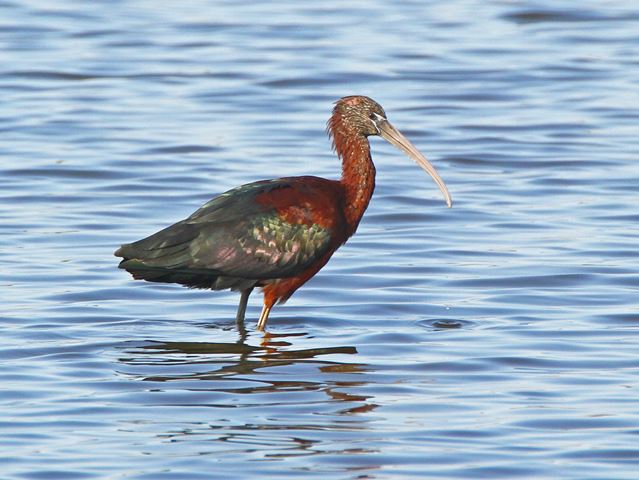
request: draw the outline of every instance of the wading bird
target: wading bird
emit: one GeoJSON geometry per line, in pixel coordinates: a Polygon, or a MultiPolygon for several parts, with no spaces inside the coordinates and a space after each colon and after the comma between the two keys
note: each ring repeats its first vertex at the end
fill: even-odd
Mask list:
{"type": "Polygon", "coordinates": [[[443,194],[448,207],[452,205],[451,197],[443,181],[431,164],[401,133],[390,124],[382,107],[370,98],[363,96],[348,96],[337,101],[327,125],[327,131],[332,140],[334,150],[342,162],[342,176],[340,181],[310,176],[290,177],[253,182],[230,190],[209,201],[187,218],[144,239],[120,247],[114,255],[124,258],[118,266],[131,273],[134,278],[153,282],[176,283],[195,288],[218,290],[230,289],[241,293],[237,316],[238,323],[243,321],[249,296],[255,287],[261,287],[264,295],[263,307],[256,329],[263,331],[275,302],[283,303],[326,264],[335,251],[354,234],[372,196],[375,184],[375,168],[372,162],[368,136],[378,135],[403,151],[420,165],[434,180],[443,194]]]}

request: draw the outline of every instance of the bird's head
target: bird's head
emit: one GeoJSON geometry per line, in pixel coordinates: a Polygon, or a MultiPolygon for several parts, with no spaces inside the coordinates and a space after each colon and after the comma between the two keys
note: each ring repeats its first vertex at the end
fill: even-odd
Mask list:
{"type": "Polygon", "coordinates": [[[386,119],[386,115],[382,107],[376,102],[370,98],[365,96],[348,96],[342,98],[336,102],[333,112],[333,117],[339,117],[343,126],[354,133],[366,136],[378,135],[381,133],[376,123],[386,119]]]}
{"type": "Polygon", "coordinates": [[[346,96],[337,101],[327,127],[329,134],[332,138],[335,149],[340,153],[340,144],[346,144],[352,139],[377,135],[382,137],[390,143],[403,151],[431,176],[443,194],[448,207],[452,207],[452,199],[445,184],[433,166],[426,158],[411,142],[387,120],[385,110],[376,102],[367,96],[346,96]]]}

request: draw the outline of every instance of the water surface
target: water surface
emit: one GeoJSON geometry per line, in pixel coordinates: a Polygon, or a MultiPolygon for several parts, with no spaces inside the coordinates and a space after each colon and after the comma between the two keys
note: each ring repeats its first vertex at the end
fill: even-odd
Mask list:
{"type": "Polygon", "coordinates": [[[465,478],[634,479],[639,465],[639,345],[638,80],[639,11],[628,2],[479,2],[324,2],[317,4],[198,1],[159,7],[156,2],[64,2],[1,1],[0,48],[0,238],[2,321],[0,470],[6,479],[314,478],[331,479],[465,478]],[[435,164],[450,188],[456,205],[447,210],[433,182],[398,151],[377,138],[371,141],[378,172],[376,193],[356,236],[289,303],[272,311],[267,337],[254,330],[261,299],[253,295],[245,334],[237,330],[234,319],[238,295],[135,282],[119,269],[112,253],[119,244],[135,240],[184,217],[214,195],[242,183],[276,176],[311,174],[335,178],[340,170],[323,130],[334,100],[348,94],[367,94],[383,104],[390,118],[435,164]]]}

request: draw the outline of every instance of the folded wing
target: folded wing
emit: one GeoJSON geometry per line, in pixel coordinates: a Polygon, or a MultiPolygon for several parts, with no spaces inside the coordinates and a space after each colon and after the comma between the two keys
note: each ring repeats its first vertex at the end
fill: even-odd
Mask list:
{"type": "Polygon", "coordinates": [[[307,221],[313,217],[314,201],[312,190],[307,192],[293,178],[250,183],[229,191],[208,202],[186,219],[139,241],[121,246],[114,254],[123,258],[120,267],[126,269],[136,278],[159,282],[180,283],[191,287],[221,289],[242,289],[257,285],[266,280],[293,276],[306,268],[328,251],[331,245],[332,229],[307,221]],[[277,209],[258,199],[268,198],[269,193],[276,192],[279,199],[284,198],[289,190],[296,203],[295,208],[300,210],[300,221],[282,216],[277,209]],[[309,196],[308,202],[300,202],[300,196],[309,196]]]}

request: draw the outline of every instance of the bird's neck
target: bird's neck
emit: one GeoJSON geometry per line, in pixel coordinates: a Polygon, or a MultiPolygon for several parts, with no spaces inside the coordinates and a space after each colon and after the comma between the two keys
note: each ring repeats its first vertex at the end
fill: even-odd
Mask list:
{"type": "Polygon", "coordinates": [[[357,134],[342,135],[338,134],[334,136],[336,152],[342,161],[342,172],[341,183],[345,192],[344,213],[349,226],[349,236],[354,233],[372,197],[375,185],[375,168],[371,158],[369,142],[365,136],[357,134]]]}

